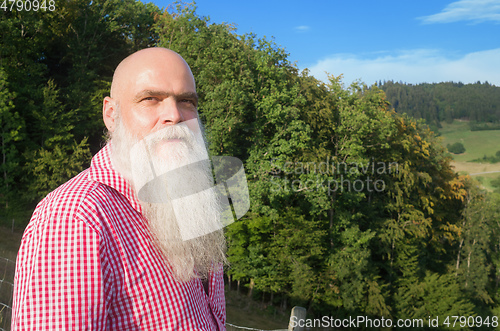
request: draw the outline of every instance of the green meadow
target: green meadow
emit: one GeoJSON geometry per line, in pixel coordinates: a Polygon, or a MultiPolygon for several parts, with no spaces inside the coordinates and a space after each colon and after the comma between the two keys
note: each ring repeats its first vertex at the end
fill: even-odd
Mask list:
{"type": "Polygon", "coordinates": [[[500,130],[471,131],[468,122],[455,120],[452,124],[443,123],[440,131],[443,147],[458,142],[463,144],[466,150],[463,154],[451,154],[454,160],[453,164],[457,172],[469,174],[479,181],[488,190],[494,190],[490,184],[491,180],[498,178],[500,175],[500,163],[496,163],[492,164],[487,162],[472,162],[473,160],[482,158],[485,156],[494,156],[496,152],[500,150],[500,130]]]}

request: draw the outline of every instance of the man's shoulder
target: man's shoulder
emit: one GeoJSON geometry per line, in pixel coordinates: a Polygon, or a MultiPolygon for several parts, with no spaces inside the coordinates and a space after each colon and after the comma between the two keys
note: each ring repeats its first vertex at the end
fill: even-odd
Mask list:
{"type": "Polygon", "coordinates": [[[64,219],[78,219],[83,213],[87,215],[98,209],[98,205],[105,202],[120,199],[120,194],[112,188],[100,182],[91,179],[89,175],[90,169],[87,169],[82,172],[57,188],[46,196],[37,206],[32,217],[31,222],[44,222],[49,220],[64,219]]]}

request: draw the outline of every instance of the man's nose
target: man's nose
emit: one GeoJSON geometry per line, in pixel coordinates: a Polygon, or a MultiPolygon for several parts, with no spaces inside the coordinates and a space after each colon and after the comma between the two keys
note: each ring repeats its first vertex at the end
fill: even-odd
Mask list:
{"type": "Polygon", "coordinates": [[[162,124],[174,125],[184,121],[184,119],[181,110],[178,105],[177,101],[173,99],[163,101],[164,104],[160,107],[160,120],[162,124]]]}

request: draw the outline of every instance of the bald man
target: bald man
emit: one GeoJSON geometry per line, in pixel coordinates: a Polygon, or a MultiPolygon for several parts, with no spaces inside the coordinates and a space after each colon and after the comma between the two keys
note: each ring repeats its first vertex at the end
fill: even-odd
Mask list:
{"type": "Polygon", "coordinates": [[[212,184],[211,170],[198,161],[208,158],[197,112],[198,100],[194,78],[188,65],[177,53],[163,48],[149,48],[132,54],[119,64],[113,77],[110,96],[103,99],[103,118],[110,137],[107,145],[93,157],[90,167],[51,193],[39,203],[24,234],[16,265],[12,322],[12,330],[225,330],[225,304],[222,272],[225,261],[225,243],[222,231],[201,228],[216,221],[220,215],[220,207],[210,190],[201,190],[203,194],[184,195],[187,186],[203,183],[206,187],[212,184]],[[190,164],[197,164],[196,171],[175,171],[190,164]],[[186,239],[185,232],[192,234],[186,239]]]}

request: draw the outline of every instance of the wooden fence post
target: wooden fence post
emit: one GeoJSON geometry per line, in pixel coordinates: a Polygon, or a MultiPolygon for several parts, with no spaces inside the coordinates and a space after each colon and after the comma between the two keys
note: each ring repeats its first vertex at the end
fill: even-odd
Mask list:
{"type": "Polygon", "coordinates": [[[306,309],[302,307],[296,306],[295,305],[292,309],[289,322],[288,331],[303,331],[305,327],[301,327],[298,325],[300,320],[304,321],[301,323],[300,324],[304,325],[306,316],[306,309]]]}

